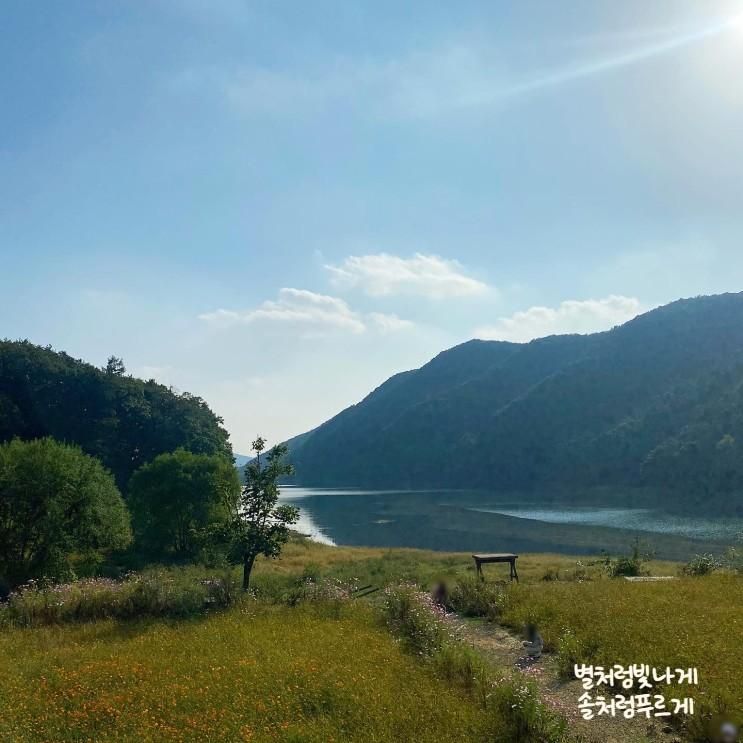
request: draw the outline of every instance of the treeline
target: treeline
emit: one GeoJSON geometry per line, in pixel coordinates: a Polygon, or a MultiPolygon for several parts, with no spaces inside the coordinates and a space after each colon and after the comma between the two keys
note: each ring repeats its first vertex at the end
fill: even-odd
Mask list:
{"type": "Polygon", "coordinates": [[[743,294],[733,294],[680,301],[645,314],[612,331],[585,336],[555,336],[524,344],[472,341],[444,352],[422,368],[393,377],[366,398],[308,434],[288,443],[303,484],[410,488],[423,487],[479,488],[500,490],[559,489],[568,494],[577,487],[649,487],[666,494],[666,501],[676,506],[698,504],[717,510],[739,511],[743,489],[743,294]]]}
{"type": "Polygon", "coordinates": [[[112,357],[104,368],[99,368],[48,348],[43,348],[26,341],[0,341],[0,443],[17,437],[26,440],[48,437],[78,445],[85,452],[99,459],[113,474],[120,489],[125,492],[131,475],[142,465],[162,453],[182,448],[198,454],[219,455],[232,461],[232,449],[222,420],[213,413],[203,399],[187,393],[180,394],[152,380],[145,381],[126,375],[122,360],[112,357]]]}
{"type": "Polygon", "coordinates": [[[127,375],[122,359],[111,357],[103,369],[29,342],[1,341],[0,346],[0,593],[31,578],[62,579],[95,573],[103,560],[115,553],[125,565],[140,565],[150,561],[189,561],[214,559],[217,551],[224,551],[224,527],[233,516],[241,492],[228,435],[220,420],[201,398],[127,375]]]}
{"type": "Polygon", "coordinates": [[[126,500],[122,496],[111,473],[95,458],[72,446],[47,438],[24,441],[18,438],[0,445],[0,599],[29,580],[67,581],[97,573],[103,561],[118,549],[120,556],[136,557],[140,566],[153,561],[197,562],[208,565],[240,564],[243,568],[243,588],[247,591],[256,556],[277,557],[299,515],[295,507],[278,503],[278,480],[292,471],[284,461],[285,447],[275,447],[260,461],[266,443],[260,438],[253,442],[257,457],[245,467],[245,486],[241,488],[235,467],[224,456],[197,454],[180,449],[160,455],[133,473],[126,500]]]}

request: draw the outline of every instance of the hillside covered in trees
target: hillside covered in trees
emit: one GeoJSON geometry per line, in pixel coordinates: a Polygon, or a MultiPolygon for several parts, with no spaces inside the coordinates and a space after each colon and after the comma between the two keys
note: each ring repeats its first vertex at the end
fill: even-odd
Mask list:
{"type": "Polygon", "coordinates": [[[232,451],[222,422],[201,398],[186,393],[178,394],[153,380],[145,381],[126,375],[121,361],[112,357],[104,370],[63,353],[37,346],[27,341],[13,342],[0,340],[0,443],[16,438],[27,440],[49,437],[80,446],[85,452],[101,460],[114,474],[118,486],[124,493],[133,471],[161,454],[183,448],[196,454],[223,455],[231,460],[232,451]]]}
{"type": "Polygon", "coordinates": [[[739,508],[743,486],[743,293],[680,300],[641,316],[611,331],[583,336],[553,336],[523,344],[474,340],[443,352],[421,368],[395,375],[364,399],[317,428],[288,442],[298,481],[305,485],[336,486],[520,489],[645,486],[682,494],[686,503],[716,501],[716,506],[739,508]]]}

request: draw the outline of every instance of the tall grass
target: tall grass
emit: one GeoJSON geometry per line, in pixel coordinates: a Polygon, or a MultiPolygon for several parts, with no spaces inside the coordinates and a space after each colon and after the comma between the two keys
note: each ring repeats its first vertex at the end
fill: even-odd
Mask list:
{"type": "MultiPolygon", "coordinates": [[[[519,630],[529,621],[537,624],[548,648],[555,651],[559,668],[565,677],[571,677],[574,663],[615,664],[643,663],[662,668],[698,668],[700,687],[691,691],[697,702],[698,716],[688,721],[688,730],[702,740],[700,722],[719,713],[736,718],[740,724],[743,707],[743,647],[740,642],[743,632],[743,576],[730,573],[714,573],[701,577],[689,577],[667,582],[639,583],[608,579],[579,583],[553,582],[547,584],[514,586],[509,589],[501,616],[502,623],[519,630]]],[[[688,697],[688,687],[675,689],[688,697]]]]}
{"type": "Polygon", "coordinates": [[[130,576],[120,581],[103,578],[87,579],[68,584],[48,585],[32,581],[12,593],[0,606],[0,625],[29,627],[78,621],[88,621],[107,618],[124,619],[147,617],[186,617],[211,609],[228,607],[238,596],[238,587],[233,571],[228,571],[215,575],[205,576],[196,570],[182,569],[163,569],[130,576]]]}
{"type": "Polygon", "coordinates": [[[410,585],[387,588],[383,610],[388,626],[403,642],[406,647],[427,659],[438,676],[467,693],[483,711],[486,717],[486,737],[493,743],[559,743],[566,740],[566,722],[546,707],[541,701],[537,689],[520,675],[498,676],[479,654],[460,640],[454,618],[448,614],[427,595],[418,591],[410,585]]]}
{"type": "Polygon", "coordinates": [[[486,712],[403,650],[380,625],[376,613],[368,606],[346,600],[339,615],[331,619],[322,601],[303,603],[294,607],[248,600],[199,620],[114,622],[110,620],[0,632],[0,695],[4,708],[0,720],[0,740],[14,743],[148,741],[231,741],[307,743],[489,743],[486,712]]]}

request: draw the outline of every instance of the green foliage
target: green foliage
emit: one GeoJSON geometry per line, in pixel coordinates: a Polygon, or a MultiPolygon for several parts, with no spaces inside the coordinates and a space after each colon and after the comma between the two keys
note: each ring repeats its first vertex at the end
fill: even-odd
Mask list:
{"type": "Polygon", "coordinates": [[[511,677],[499,677],[479,654],[462,642],[451,617],[427,595],[410,585],[400,585],[386,589],[383,613],[390,630],[402,639],[407,649],[431,663],[436,673],[448,682],[466,692],[484,711],[486,720],[483,732],[485,740],[501,743],[559,743],[566,740],[564,720],[544,706],[535,687],[518,675],[511,677]]]}
{"type": "Polygon", "coordinates": [[[642,575],[643,571],[643,566],[646,561],[640,552],[639,543],[635,542],[630,556],[621,556],[613,560],[607,555],[604,561],[604,567],[608,575],[613,578],[624,577],[637,577],[642,575]]]}
{"type": "Polygon", "coordinates": [[[27,440],[49,436],[76,444],[87,453],[100,459],[113,473],[120,489],[125,492],[131,473],[161,453],[171,452],[181,447],[199,454],[219,454],[231,460],[232,452],[221,419],[214,415],[202,399],[187,393],[179,394],[153,380],[145,381],[126,376],[122,360],[112,356],[103,370],[48,348],[42,348],[27,342],[0,341],[0,443],[16,437],[27,440]]]}
{"type": "Polygon", "coordinates": [[[690,561],[682,567],[682,574],[692,576],[700,576],[707,575],[723,567],[723,563],[711,554],[707,553],[705,554],[697,555],[690,561]]]}
{"type": "Polygon", "coordinates": [[[565,720],[552,712],[543,704],[535,687],[523,678],[514,678],[495,685],[488,701],[488,706],[493,718],[491,742],[496,743],[556,743],[567,740],[565,720]]]}
{"type": "Polygon", "coordinates": [[[574,668],[576,664],[585,663],[590,663],[598,651],[598,646],[595,641],[581,634],[580,637],[571,627],[564,627],[557,643],[556,663],[559,674],[565,679],[574,678],[574,668]]]}
{"type": "Polygon", "coordinates": [[[464,616],[471,617],[484,617],[492,620],[496,619],[504,600],[504,590],[500,585],[483,581],[473,576],[460,578],[449,591],[447,603],[449,608],[464,616]]]}
{"type": "Polygon", "coordinates": [[[408,654],[388,634],[369,607],[351,601],[339,619],[330,621],[314,603],[291,608],[248,600],[197,621],[98,622],[0,631],[0,697],[4,706],[0,721],[0,740],[15,743],[59,743],[143,741],[224,741],[328,743],[491,743],[485,731],[486,713],[408,654]]]}
{"type": "Polygon", "coordinates": [[[396,635],[402,638],[411,651],[420,655],[429,656],[442,649],[448,641],[454,637],[454,628],[443,610],[439,607],[425,594],[420,592],[415,585],[401,585],[386,588],[383,606],[383,613],[388,626],[396,635]]]}
{"type": "Polygon", "coordinates": [[[72,575],[76,563],[93,560],[104,551],[126,547],[131,538],[128,511],[110,473],[95,459],[83,453],[79,448],[59,443],[49,438],[27,442],[16,440],[0,445],[0,580],[12,587],[32,578],[62,578],[72,575]]]}
{"type": "Polygon", "coordinates": [[[289,527],[298,521],[300,511],[295,507],[278,503],[279,493],[278,483],[281,478],[292,473],[292,466],[284,462],[286,446],[276,446],[268,452],[266,466],[261,466],[261,455],[265,447],[265,440],[260,437],[253,443],[252,449],[257,453],[256,459],[245,467],[245,483],[230,522],[227,527],[226,536],[230,546],[230,556],[234,562],[243,566],[243,590],[248,591],[253,566],[258,555],[274,558],[280,554],[290,535],[289,527]]]}
{"type": "Polygon", "coordinates": [[[132,512],[136,546],[152,558],[185,560],[211,557],[213,532],[223,527],[235,510],[240,489],[236,470],[225,457],[214,455],[198,455],[181,449],[169,454],[162,454],[135,472],[130,481],[128,502],[132,512]]]}
{"type": "Polygon", "coordinates": [[[105,372],[109,375],[122,376],[127,372],[122,358],[111,355],[107,361],[105,372]]]}
{"type": "MultiPolygon", "coordinates": [[[[556,649],[561,672],[567,677],[572,676],[574,662],[607,666],[642,662],[660,668],[699,668],[699,693],[695,694],[702,713],[710,700],[717,699],[716,705],[743,723],[737,711],[743,709],[743,686],[739,672],[743,659],[743,649],[736,640],[743,610],[743,577],[721,571],[699,578],[681,578],[668,582],[632,583],[602,578],[586,582],[557,582],[514,586],[509,589],[507,602],[501,615],[501,622],[517,630],[531,621],[536,624],[548,648],[556,649]]],[[[686,687],[677,687],[675,691],[685,695],[686,687]]]]}
{"type": "Polygon", "coordinates": [[[67,584],[49,585],[32,581],[11,594],[6,602],[0,606],[0,625],[30,627],[110,618],[121,619],[133,619],[145,617],[185,617],[195,615],[209,609],[223,608],[233,603],[238,595],[237,584],[230,570],[216,575],[203,575],[190,570],[152,570],[141,574],[134,574],[121,581],[99,578],[83,580],[67,584]]]}
{"type": "Polygon", "coordinates": [[[303,484],[327,486],[350,484],[385,487],[476,488],[522,490],[543,485],[572,492],[575,486],[649,486],[684,493],[684,501],[740,512],[743,479],[743,293],[680,301],[653,311],[605,334],[549,337],[526,344],[472,341],[444,352],[419,369],[394,376],[361,401],[309,433],[290,440],[290,455],[303,484]]]}

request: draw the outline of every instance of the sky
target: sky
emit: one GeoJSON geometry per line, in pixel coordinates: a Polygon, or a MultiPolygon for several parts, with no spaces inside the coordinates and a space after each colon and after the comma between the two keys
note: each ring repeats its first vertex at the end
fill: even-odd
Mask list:
{"type": "Polygon", "coordinates": [[[236,451],[245,453],[258,433],[276,442],[308,430],[362,398],[394,373],[419,366],[446,348],[475,337],[523,342],[547,334],[604,330],[677,298],[743,289],[743,3],[675,0],[542,0],[466,2],[170,0],[40,3],[4,0],[0,17],[0,337],[30,339],[102,366],[111,354],[123,357],[129,372],[199,395],[224,419],[236,451]]]}

